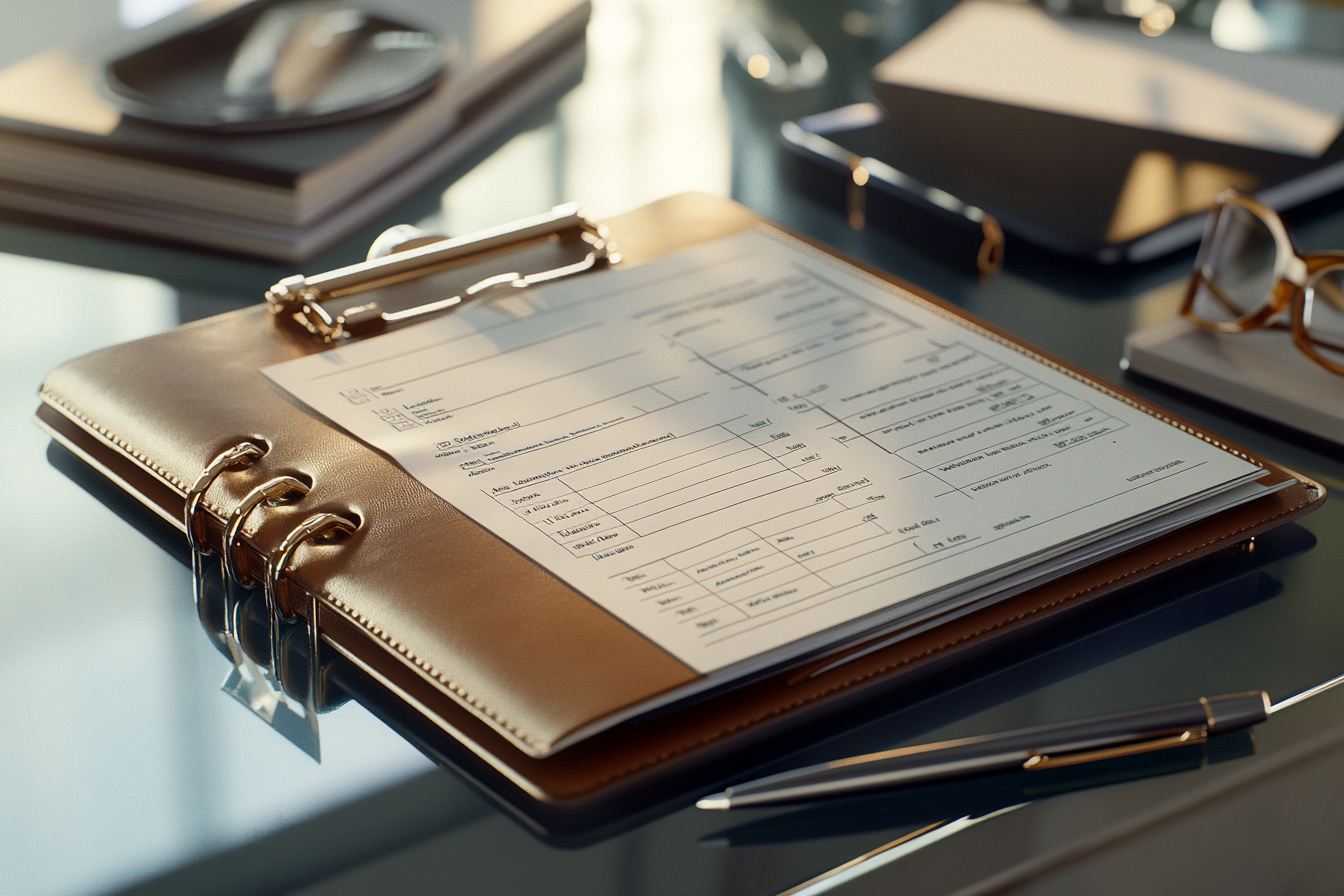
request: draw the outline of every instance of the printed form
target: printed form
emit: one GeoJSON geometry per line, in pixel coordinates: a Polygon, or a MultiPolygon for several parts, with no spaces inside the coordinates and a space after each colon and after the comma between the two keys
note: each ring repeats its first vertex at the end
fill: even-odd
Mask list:
{"type": "Polygon", "coordinates": [[[422,324],[265,369],[274,383],[396,460],[440,496],[702,674],[901,614],[903,607],[949,600],[1092,546],[1218,494],[1253,496],[1260,469],[934,310],[922,301],[804,245],[762,228],[648,263],[529,288],[422,324]]]}

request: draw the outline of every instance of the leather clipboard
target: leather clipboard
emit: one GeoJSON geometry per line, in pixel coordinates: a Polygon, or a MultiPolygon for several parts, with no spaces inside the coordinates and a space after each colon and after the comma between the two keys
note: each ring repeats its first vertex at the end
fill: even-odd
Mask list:
{"type": "MultiPolygon", "coordinates": [[[[347,514],[359,519],[357,531],[336,545],[298,545],[279,600],[300,615],[314,595],[320,636],[365,682],[391,696],[398,715],[448,738],[460,760],[549,812],[581,812],[599,804],[638,804],[649,793],[726,757],[767,756],[783,737],[805,737],[841,718],[858,719],[880,699],[922,693],[938,675],[1037,636],[1140,583],[1242,543],[1321,504],[1326,492],[1317,485],[1021,343],[938,299],[871,268],[851,262],[929,302],[932,307],[1108,394],[1267,469],[1271,480],[1289,480],[1288,487],[821,673],[812,674],[833,656],[786,668],[717,693],[617,725],[563,749],[549,750],[565,733],[696,674],[441,500],[388,459],[292,401],[258,371],[266,365],[324,349],[323,344],[275,324],[264,307],[243,309],[73,360],[54,371],[42,386],[38,422],[61,443],[179,530],[189,485],[211,458],[243,438],[265,442],[267,454],[246,470],[218,478],[204,496],[205,539],[219,548],[228,513],[257,484],[278,474],[302,475],[314,484],[302,502],[270,511],[241,538],[243,564],[260,576],[264,558],[312,513],[347,514]]],[[[728,200],[691,194],[660,201],[607,222],[628,265],[757,226],[762,220],[728,200]]],[[[470,284],[527,254],[547,251],[544,241],[517,249],[498,245],[456,261],[446,274],[470,284]]]]}

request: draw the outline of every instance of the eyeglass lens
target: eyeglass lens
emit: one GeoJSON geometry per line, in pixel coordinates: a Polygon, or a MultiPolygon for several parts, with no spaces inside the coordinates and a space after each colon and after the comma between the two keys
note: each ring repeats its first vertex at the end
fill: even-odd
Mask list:
{"type": "Polygon", "coordinates": [[[1203,320],[1220,323],[1241,319],[1257,311],[1269,298],[1276,281],[1275,268],[1277,245],[1273,234],[1265,222],[1249,210],[1237,205],[1225,205],[1218,210],[1210,233],[1201,246],[1197,266],[1204,276],[1195,296],[1191,312],[1203,320]]]}
{"type": "Polygon", "coordinates": [[[1334,364],[1344,366],[1344,267],[1329,270],[1319,275],[1306,295],[1303,319],[1308,337],[1314,350],[1321,358],[1334,364]]]}

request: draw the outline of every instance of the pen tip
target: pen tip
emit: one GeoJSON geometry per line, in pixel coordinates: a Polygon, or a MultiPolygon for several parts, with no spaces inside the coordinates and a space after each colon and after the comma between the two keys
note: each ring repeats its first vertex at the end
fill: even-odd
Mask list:
{"type": "Polygon", "coordinates": [[[696,806],[701,809],[712,810],[725,810],[731,808],[731,802],[726,793],[718,793],[702,798],[696,802],[696,806]]]}

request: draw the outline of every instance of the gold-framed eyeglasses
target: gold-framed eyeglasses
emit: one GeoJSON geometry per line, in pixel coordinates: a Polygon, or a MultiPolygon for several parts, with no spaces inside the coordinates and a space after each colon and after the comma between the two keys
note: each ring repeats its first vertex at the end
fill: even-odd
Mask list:
{"type": "Polygon", "coordinates": [[[1181,314],[1204,329],[1222,333],[1239,333],[1262,328],[1289,329],[1295,345],[1313,361],[1336,374],[1344,375],[1344,251],[1304,253],[1297,250],[1286,226],[1276,211],[1251,197],[1230,189],[1219,196],[1211,214],[1196,260],[1194,271],[1181,314]]]}

